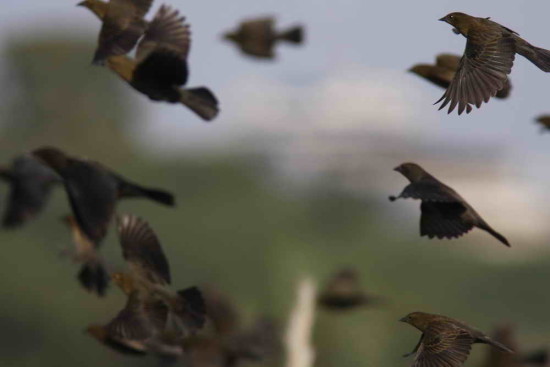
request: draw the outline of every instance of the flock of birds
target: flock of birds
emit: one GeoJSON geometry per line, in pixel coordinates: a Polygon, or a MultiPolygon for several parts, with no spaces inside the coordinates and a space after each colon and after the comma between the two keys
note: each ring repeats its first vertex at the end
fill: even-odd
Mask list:
{"type": "MultiPolygon", "coordinates": [[[[280,336],[272,321],[262,319],[251,329],[243,328],[238,321],[237,311],[224,296],[212,290],[200,290],[195,286],[173,291],[169,264],[157,235],[146,221],[133,215],[115,213],[119,198],[144,198],[166,206],[175,206],[175,198],[170,192],[137,184],[99,163],[70,155],[55,147],[43,147],[14,158],[11,166],[0,170],[0,176],[11,185],[8,203],[2,222],[5,227],[17,227],[38,215],[46,204],[53,186],[64,186],[72,213],[63,219],[70,229],[75,245],[69,256],[81,266],[77,278],[87,291],[104,296],[111,280],[128,297],[125,306],[107,323],[90,325],[86,331],[98,341],[122,353],[141,355],[153,354],[172,359],[184,359],[194,365],[235,366],[240,360],[257,360],[280,351],[280,336]],[[111,272],[98,251],[113,220],[117,222],[118,237],[127,268],[124,272],[111,272]]],[[[154,0],[85,0],[78,4],[90,10],[102,23],[93,63],[106,66],[134,88],[154,101],[183,104],[207,122],[219,114],[218,102],[213,92],[206,87],[186,88],[188,73],[187,58],[190,48],[190,28],[178,11],[163,4],[151,21],[144,20],[154,0]],[[127,56],[135,48],[135,57],[127,56]]],[[[447,89],[439,101],[451,112],[457,107],[459,115],[488,102],[491,97],[506,98],[512,89],[508,78],[516,53],[525,57],[543,71],[550,72],[550,51],[533,46],[519,37],[517,33],[487,18],[479,18],[460,13],[452,13],[441,19],[454,27],[453,31],[468,39],[463,57],[445,54],[438,56],[435,65],[415,65],[411,71],[447,89]]],[[[486,343],[498,350],[488,367],[500,367],[548,364],[548,352],[542,351],[518,357],[509,354],[517,348],[511,340],[510,328],[501,329],[492,337],[462,322],[446,316],[414,312],[400,319],[422,332],[419,343],[409,355],[415,355],[413,367],[460,367],[466,361],[473,343],[486,343]]],[[[506,246],[510,246],[508,240],[494,229],[455,191],[414,163],[404,163],[394,169],[411,181],[398,196],[390,196],[391,202],[401,197],[421,200],[420,235],[439,239],[460,237],[475,227],[486,231],[506,246]]],[[[273,58],[275,44],[280,41],[301,44],[304,30],[300,26],[277,32],[272,17],[246,20],[234,31],[224,36],[238,45],[242,52],[255,57],[273,58]]],[[[347,310],[380,301],[363,291],[353,270],[345,269],[332,277],[318,297],[318,305],[330,310],[347,310]]],[[[541,123],[550,126],[550,118],[541,118],[541,123]]]]}

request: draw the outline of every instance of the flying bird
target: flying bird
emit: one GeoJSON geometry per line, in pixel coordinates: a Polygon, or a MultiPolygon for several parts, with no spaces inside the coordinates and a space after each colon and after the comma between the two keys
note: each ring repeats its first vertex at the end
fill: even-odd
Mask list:
{"type": "Polygon", "coordinates": [[[550,115],[543,115],[536,118],[536,122],[541,125],[541,133],[543,133],[550,130],[550,115]]]}
{"type": "Polygon", "coordinates": [[[49,168],[38,161],[29,154],[24,154],[15,158],[9,168],[0,168],[0,177],[9,184],[9,193],[7,206],[4,212],[2,223],[3,228],[13,228],[21,226],[38,215],[43,209],[47,203],[53,187],[61,182],[59,176],[49,168]]]}
{"type": "MultiPolygon", "coordinates": [[[[184,22],[184,17],[179,15],[178,11],[163,5],[149,24],[137,46],[135,59],[128,57],[124,53],[107,57],[106,62],[107,67],[138,91],[144,94],[153,101],[164,101],[170,103],[182,103],[206,121],[214,119],[219,114],[218,102],[213,93],[207,87],[185,88],[179,88],[186,85],[189,73],[187,60],[191,44],[191,36],[189,25],[184,22]]],[[[102,20],[108,15],[92,7],[87,7],[102,20]]]]}
{"type": "Polygon", "coordinates": [[[478,109],[483,102],[487,103],[489,99],[505,86],[507,76],[511,71],[516,53],[522,55],[543,71],[550,72],[550,51],[533,46],[519,36],[516,32],[493,21],[488,18],[481,18],[458,12],[454,12],[447,15],[439,20],[449,23],[453,28],[454,33],[463,35],[467,40],[464,53],[455,76],[444,94],[436,103],[442,102],[440,110],[449,105],[448,113],[452,112],[458,105],[458,115],[465,111],[470,113],[474,104],[478,109]]]}
{"type": "Polygon", "coordinates": [[[302,44],[304,36],[304,31],[302,26],[296,26],[284,31],[275,31],[275,19],[271,17],[265,17],[263,18],[251,19],[241,22],[237,29],[234,31],[227,32],[224,36],[225,39],[232,41],[237,45],[244,54],[260,58],[271,59],[275,57],[274,52],[274,45],[280,41],[284,41],[293,44],[302,44]]]}
{"type": "Polygon", "coordinates": [[[206,320],[204,300],[200,291],[195,286],[176,292],[170,290],[171,279],[169,265],[157,236],[147,222],[133,215],[124,215],[117,218],[117,227],[123,256],[129,266],[129,271],[124,273],[114,273],[113,277],[122,290],[128,295],[137,290],[147,298],[157,299],[165,303],[174,317],[174,323],[188,334],[192,334],[203,327],[206,320]]]}
{"type": "Polygon", "coordinates": [[[472,344],[479,343],[488,344],[503,352],[513,353],[513,350],[487,336],[479,330],[475,329],[464,323],[446,316],[431,314],[420,312],[413,312],[400,319],[400,321],[407,323],[421,331],[422,335],[417,345],[412,352],[405,355],[405,357],[415,355],[414,361],[412,367],[461,367],[468,357],[471,349],[472,344]]]}
{"type": "Polygon", "coordinates": [[[108,57],[124,55],[131,51],[147,29],[149,23],[144,19],[154,0],[110,0],[106,2],[99,0],[84,0],[77,5],[87,8],[94,12],[102,21],[102,26],[99,34],[98,45],[93,60],[94,64],[103,65],[108,57]]]}
{"type": "MultiPolygon", "coordinates": [[[[448,88],[453,79],[460,64],[461,56],[450,54],[439,54],[436,58],[435,64],[417,64],[410,68],[409,71],[431,82],[436,85],[446,89],[448,88]]],[[[506,79],[503,87],[497,91],[495,98],[504,99],[508,97],[512,88],[510,80],[506,79]]]]}
{"type": "Polygon", "coordinates": [[[404,163],[393,169],[407,178],[410,182],[398,196],[390,196],[390,200],[394,201],[399,198],[409,198],[421,200],[420,235],[432,238],[457,238],[468,232],[474,227],[487,231],[506,246],[511,246],[506,238],[491,228],[477,212],[454,190],[441,182],[418,165],[414,163],[404,163]]]}
{"type": "Polygon", "coordinates": [[[367,294],[362,288],[359,281],[359,277],[356,271],[352,269],[346,268],[339,271],[330,278],[325,287],[320,293],[318,297],[318,302],[321,306],[331,310],[348,310],[369,304],[375,303],[380,300],[375,297],[367,294]]]}
{"type": "Polygon", "coordinates": [[[143,197],[168,206],[175,206],[173,195],[163,190],[147,188],[131,182],[97,162],[70,156],[55,147],[43,147],[33,151],[32,155],[40,161],[52,169],[62,178],[74,216],[79,227],[88,239],[97,245],[103,240],[114,213],[117,200],[123,198],[132,198],[143,197]]]}
{"type": "Polygon", "coordinates": [[[104,296],[110,279],[110,277],[105,267],[103,260],[98,252],[99,248],[99,244],[92,241],[82,232],[76,220],[71,214],[62,219],[67,224],[70,229],[75,246],[73,251],[71,251],[71,256],[74,262],[83,264],[77,277],[82,286],[87,290],[95,293],[100,296],[104,296]]]}

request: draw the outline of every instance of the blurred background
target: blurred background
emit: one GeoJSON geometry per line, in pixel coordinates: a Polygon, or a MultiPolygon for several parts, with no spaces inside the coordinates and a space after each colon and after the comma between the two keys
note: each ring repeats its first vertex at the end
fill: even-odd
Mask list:
{"type": "MultiPolygon", "coordinates": [[[[86,9],[76,7],[76,1],[3,0],[0,5],[0,76],[3,88],[0,109],[0,152],[3,165],[21,152],[52,144],[72,154],[97,160],[137,183],[164,188],[177,194],[176,210],[137,200],[120,202],[117,210],[139,215],[149,221],[158,234],[170,262],[175,289],[207,283],[232,296],[248,321],[259,315],[272,315],[284,326],[293,303],[297,281],[306,274],[320,283],[341,266],[357,267],[366,290],[388,299],[386,304],[340,315],[318,311],[313,342],[317,353],[316,366],[409,366],[400,356],[414,348],[420,333],[396,320],[414,310],[445,314],[468,322],[487,332],[502,321],[517,325],[520,347],[535,347],[550,340],[550,300],[547,285],[550,278],[548,169],[549,141],[534,123],[534,117],[549,110],[550,77],[519,56],[511,75],[513,90],[508,101],[494,100],[467,116],[447,115],[432,105],[444,91],[405,71],[416,62],[432,62],[438,52],[462,53],[466,41],[437,19],[455,10],[491,18],[513,29],[534,45],[550,48],[547,18],[549,3],[462,0],[460,10],[454,1],[428,0],[420,2],[343,0],[337,3],[321,0],[170,1],[187,16],[193,33],[190,86],[210,86],[221,102],[221,114],[213,123],[205,124],[184,107],[153,103],[124,84],[108,70],[90,65],[100,24],[86,9]],[[513,243],[510,250],[479,229],[453,242],[419,238],[419,203],[411,201],[389,202],[386,196],[399,193],[407,181],[391,169],[404,161],[415,161],[466,197],[491,225],[513,243]],[[280,28],[303,23],[307,38],[303,47],[280,45],[275,61],[258,61],[244,56],[220,36],[245,17],[276,15],[280,28]]],[[[73,243],[60,218],[70,211],[64,191],[58,188],[44,214],[21,230],[0,232],[4,250],[0,260],[0,366],[155,366],[153,358],[139,359],[118,355],[83,333],[89,323],[107,323],[126,302],[119,291],[111,288],[104,300],[82,291],[75,278],[78,267],[59,254],[73,243]]],[[[101,249],[114,269],[125,269],[116,237],[111,233],[101,249]]],[[[487,347],[478,346],[466,366],[479,366],[487,347]]],[[[3,184],[0,198],[7,197],[3,184]]],[[[151,14],[161,5],[157,0],[151,14]]]]}

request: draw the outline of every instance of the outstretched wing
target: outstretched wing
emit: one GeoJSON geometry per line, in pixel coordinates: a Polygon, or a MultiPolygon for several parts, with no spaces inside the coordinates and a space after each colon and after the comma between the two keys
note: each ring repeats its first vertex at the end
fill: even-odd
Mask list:
{"type": "Polygon", "coordinates": [[[468,357],[471,349],[471,344],[475,341],[468,332],[448,324],[434,323],[425,330],[422,342],[417,353],[412,367],[461,367],[468,357]]]}
{"type": "Polygon", "coordinates": [[[125,260],[130,264],[132,272],[139,277],[147,279],[151,282],[164,285],[171,283],[169,265],[158,239],[156,235],[147,222],[133,215],[122,215],[117,219],[120,242],[125,260]]]}
{"type": "Polygon", "coordinates": [[[442,109],[449,104],[448,114],[452,112],[457,106],[459,116],[465,109],[468,114],[474,104],[478,109],[483,102],[487,102],[503,87],[512,68],[515,55],[515,43],[512,37],[505,34],[500,30],[476,33],[469,36],[464,54],[460,62],[458,70],[452,82],[443,95],[436,103],[443,101],[439,109],[442,109]]]}
{"type": "Polygon", "coordinates": [[[444,238],[457,238],[470,231],[473,227],[473,223],[462,220],[461,215],[466,211],[466,207],[459,202],[434,202],[424,201],[421,205],[420,236],[436,237],[441,239],[444,238]]]}

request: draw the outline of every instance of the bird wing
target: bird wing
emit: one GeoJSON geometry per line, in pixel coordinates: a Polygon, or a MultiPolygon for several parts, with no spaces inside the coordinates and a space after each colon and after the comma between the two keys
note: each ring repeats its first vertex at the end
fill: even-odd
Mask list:
{"type": "Polygon", "coordinates": [[[114,212],[117,196],[117,189],[116,182],[104,168],[97,163],[78,160],[74,159],[69,166],[64,170],[62,175],[71,206],[79,226],[89,239],[98,244],[106,235],[108,226],[114,212]]]}
{"type": "Polygon", "coordinates": [[[191,42],[190,24],[185,23],[185,17],[179,15],[178,11],[171,8],[169,6],[163,5],[158,11],[151,22],[147,31],[138,46],[136,57],[138,63],[143,62],[151,53],[160,51],[172,53],[183,60],[187,59],[191,42]]]}
{"type": "Polygon", "coordinates": [[[436,103],[442,102],[440,110],[450,103],[448,113],[452,112],[457,106],[459,116],[465,109],[468,114],[472,109],[472,104],[479,108],[483,102],[487,102],[503,87],[512,68],[515,55],[515,43],[512,37],[504,35],[499,27],[496,31],[476,32],[468,37],[464,54],[460,62],[459,68],[452,82],[443,95],[436,103]]]}
{"type": "Polygon", "coordinates": [[[106,326],[109,337],[121,342],[128,341],[142,341],[152,336],[153,331],[143,311],[143,304],[138,291],[133,291],[128,297],[126,305],[110,323],[106,326]]]}
{"type": "Polygon", "coordinates": [[[159,241],[157,237],[147,222],[133,215],[122,215],[117,219],[119,236],[124,258],[131,266],[132,272],[140,278],[144,278],[154,283],[163,285],[171,283],[169,265],[159,241]]]}
{"type": "Polygon", "coordinates": [[[461,216],[467,209],[461,202],[435,202],[423,201],[421,204],[420,236],[427,236],[430,238],[456,238],[461,236],[469,231],[473,228],[473,222],[462,220],[461,216]]]}
{"type": "Polygon", "coordinates": [[[132,50],[141,36],[142,36],[147,28],[147,22],[143,19],[152,4],[153,0],[110,0],[103,22],[99,37],[99,42],[96,55],[110,56],[126,54],[132,50]]]}
{"type": "Polygon", "coordinates": [[[5,227],[14,227],[22,224],[27,220],[37,215],[45,205],[50,195],[53,184],[60,181],[57,175],[50,169],[29,156],[23,156],[18,157],[14,160],[12,172],[13,176],[10,182],[10,190],[7,207],[2,222],[5,227]]]}
{"type": "Polygon", "coordinates": [[[474,343],[474,338],[466,331],[450,324],[438,322],[440,323],[432,323],[424,332],[424,337],[417,353],[412,367],[461,367],[466,360],[470,352],[472,343],[474,343]]]}
{"type": "Polygon", "coordinates": [[[443,202],[459,202],[463,199],[453,189],[434,179],[424,180],[413,182],[406,186],[399,196],[401,198],[410,198],[424,201],[443,202]]]}

